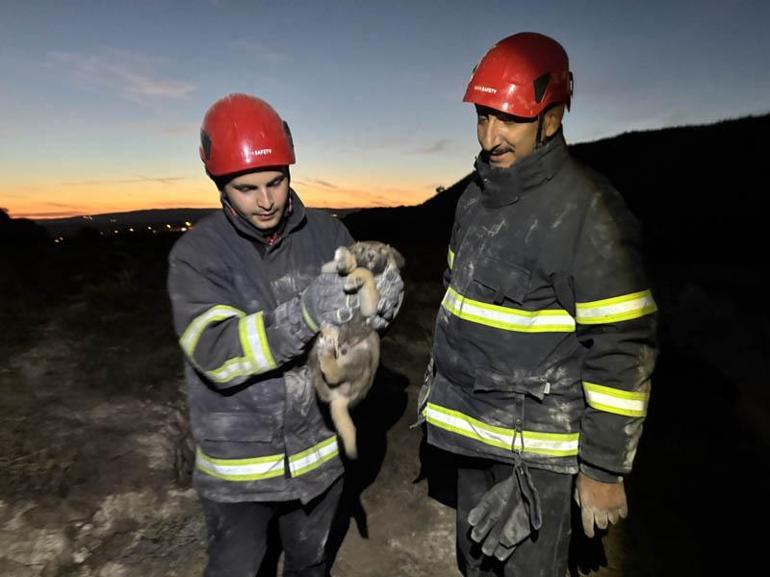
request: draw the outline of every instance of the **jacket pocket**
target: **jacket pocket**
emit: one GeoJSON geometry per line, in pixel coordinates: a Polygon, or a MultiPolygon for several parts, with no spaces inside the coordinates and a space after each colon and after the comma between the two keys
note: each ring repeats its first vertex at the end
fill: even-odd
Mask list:
{"type": "Polygon", "coordinates": [[[204,439],[210,441],[253,442],[271,442],[275,433],[275,424],[272,418],[266,415],[253,413],[241,413],[213,412],[207,415],[204,422],[203,431],[204,439]]]}
{"type": "Polygon", "coordinates": [[[497,305],[504,305],[506,300],[519,305],[523,303],[529,290],[531,273],[529,269],[522,266],[504,261],[493,257],[486,256],[477,260],[473,270],[472,283],[472,290],[474,294],[468,294],[469,297],[474,298],[497,305]]]}

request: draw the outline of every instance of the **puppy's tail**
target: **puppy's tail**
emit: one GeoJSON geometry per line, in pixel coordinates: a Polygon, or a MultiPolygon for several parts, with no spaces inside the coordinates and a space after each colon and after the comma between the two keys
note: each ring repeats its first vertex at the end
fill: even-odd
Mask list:
{"type": "Polygon", "coordinates": [[[357,459],[356,433],[356,429],[348,410],[348,399],[336,398],[330,402],[330,410],[332,419],[342,441],[346,455],[351,459],[357,459]]]}

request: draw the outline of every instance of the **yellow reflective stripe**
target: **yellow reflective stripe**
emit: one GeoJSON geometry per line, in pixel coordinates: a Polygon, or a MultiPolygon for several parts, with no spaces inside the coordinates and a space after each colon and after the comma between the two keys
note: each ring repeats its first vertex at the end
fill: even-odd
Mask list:
{"type": "Polygon", "coordinates": [[[241,344],[246,357],[253,366],[252,373],[262,373],[276,368],[276,364],[271,353],[267,339],[264,324],[264,315],[262,311],[245,316],[241,319],[239,328],[241,344]]]}
{"type": "Polygon", "coordinates": [[[513,429],[491,425],[457,411],[436,405],[429,402],[423,412],[428,423],[443,429],[497,448],[513,451],[517,450],[526,453],[563,457],[578,455],[579,443],[579,433],[547,433],[531,431],[525,431],[517,432],[513,429]],[[516,444],[513,448],[514,433],[516,433],[516,444]]]}
{"type": "Polygon", "coordinates": [[[289,457],[289,466],[292,477],[296,477],[318,468],[319,466],[337,456],[339,452],[338,442],[336,436],[332,436],[308,449],[289,457]]]}
{"type": "Polygon", "coordinates": [[[455,256],[455,254],[450,247],[448,250],[447,260],[449,269],[451,270],[453,268],[453,264],[455,256]]]}
{"type": "Polygon", "coordinates": [[[649,392],[634,392],[621,390],[584,381],[583,386],[587,402],[592,408],[603,411],[631,417],[644,417],[647,413],[647,407],[649,400],[649,392]]]}
{"type": "Polygon", "coordinates": [[[196,367],[202,369],[193,357],[193,353],[204,330],[210,324],[233,317],[239,317],[239,338],[245,356],[228,359],[220,367],[203,373],[213,382],[222,383],[229,381],[236,377],[265,372],[275,368],[276,364],[270,351],[265,332],[263,311],[249,315],[242,311],[227,305],[215,305],[193,320],[180,338],[180,343],[183,349],[196,367]]]}
{"type": "Polygon", "coordinates": [[[657,311],[657,307],[650,290],[646,290],[601,300],[576,304],[576,319],[579,324],[598,324],[611,323],[638,318],[657,311]]]}
{"type": "Polygon", "coordinates": [[[198,447],[196,453],[196,467],[205,474],[217,478],[232,481],[249,481],[265,479],[284,475],[285,470],[283,454],[274,455],[256,458],[234,459],[227,459],[213,458],[207,455],[198,447]]]}
{"type": "Polygon", "coordinates": [[[529,311],[499,306],[474,300],[463,296],[451,287],[449,287],[442,302],[442,306],[449,312],[457,317],[467,321],[509,331],[532,333],[551,332],[575,332],[575,321],[565,310],[557,309],[547,309],[535,311],[529,311]]]}
{"type": "Polygon", "coordinates": [[[192,359],[195,348],[203,332],[208,325],[234,316],[241,317],[245,316],[244,312],[231,306],[223,305],[215,305],[202,314],[195,318],[187,327],[180,338],[180,345],[187,355],[192,359]]]}

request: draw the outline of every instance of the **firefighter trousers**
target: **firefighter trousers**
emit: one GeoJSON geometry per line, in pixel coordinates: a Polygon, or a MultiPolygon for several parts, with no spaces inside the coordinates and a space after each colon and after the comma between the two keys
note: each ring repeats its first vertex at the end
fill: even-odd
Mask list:
{"type": "Polygon", "coordinates": [[[284,577],[325,577],[327,573],[326,543],[343,488],[343,481],[341,477],[321,495],[304,505],[298,501],[276,502],[252,502],[220,503],[201,498],[202,506],[208,533],[208,562],[203,577],[254,577],[263,561],[267,549],[269,524],[272,519],[276,518],[284,555],[284,577]]]}

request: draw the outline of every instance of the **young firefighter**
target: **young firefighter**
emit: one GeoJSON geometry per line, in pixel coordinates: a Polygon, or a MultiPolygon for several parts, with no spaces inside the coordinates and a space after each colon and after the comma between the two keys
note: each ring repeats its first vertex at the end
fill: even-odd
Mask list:
{"type": "MultiPolygon", "coordinates": [[[[341,492],[343,470],[336,436],[323,417],[305,365],[307,350],[322,323],[339,324],[349,320],[358,307],[358,296],[343,291],[343,278],[336,274],[320,274],[321,264],[332,260],[335,249],[354,242],[342,223],[323,212],[305,208],[290,184],[289,165],[296,162],[289,127],[265,101],[245,94],[231,94],[214,103],[205,115],[201,131],[200,155],[208,174],[219,189],[223,210],[200,221],[171,250],[168,285],[176,328],[184,354],[191,426],[197,447],[193,483],[200,496],[208,530],[208,561],[205,577],[254,577],[265,555],[268,523],[276,517],[285,554],[284,576],[326,576],[325,544],[341,492]]],[[[376,280],[382,297],[373,325],[381,329],[396,314],[404,284],[393,269],[376,280]]]]}
{"type": "Polygon", "coordinates": [[[656,308],[642,269],[638,227],[617,192],[606,181],[571,158],[561,131],[562,116],[572,96],[572,77],[565,51],[555,40],[537,33],[520,33],[501,40],[486,53],[472,74],[463,100],[476,104],[478,140],[482,149],[475,166],[477,175],[459,200],[449,250],[448,288],[437,317],[433,359],[421,397],[429,443],[458,455],[457,543],[459,565],[466,576],[501,574],[563,577],[566,573],[573,491],[581,510],[584,532],[592,538],[595,525],[603,529],[628,514],[623,479],[630,472],[645,417],[656,353],[655,334],[656,308]]]}

